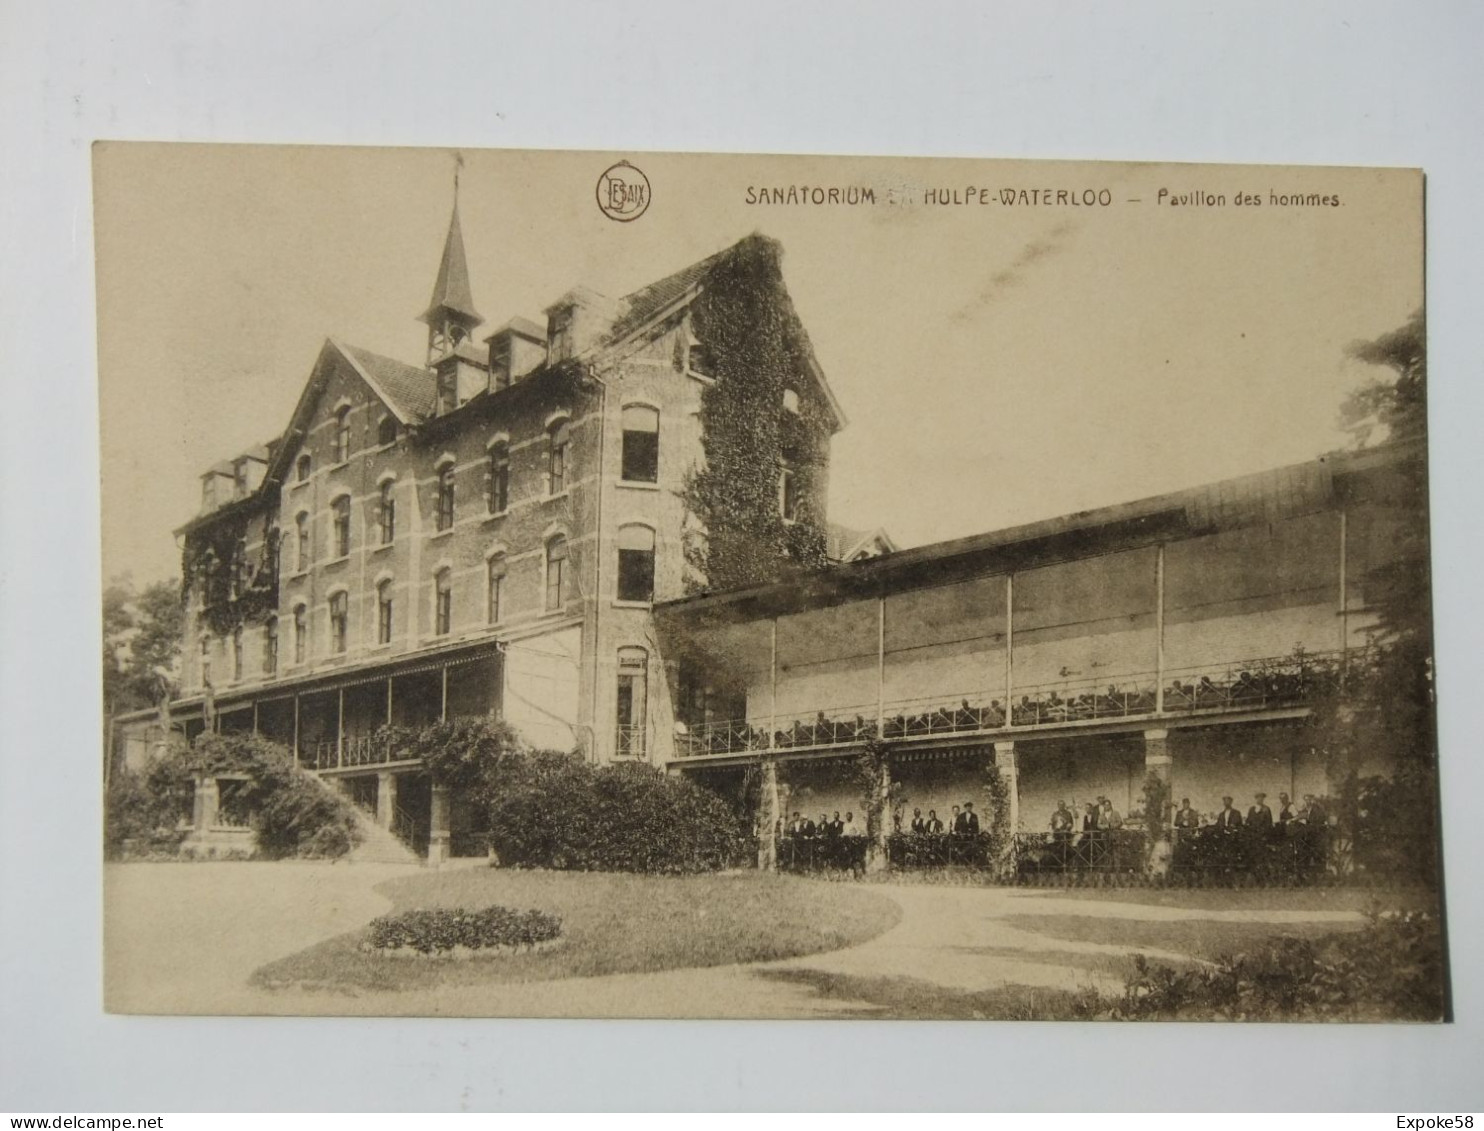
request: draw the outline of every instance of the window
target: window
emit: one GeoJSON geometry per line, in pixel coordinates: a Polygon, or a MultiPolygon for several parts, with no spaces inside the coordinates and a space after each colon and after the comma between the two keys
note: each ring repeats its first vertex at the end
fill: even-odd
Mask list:
{"type": "Polygon", "coordinates": [[[299,482],[306,482],[310,478],[312,467],[312,459],[309,453],[304,453],[298,457],[295,465],[296,471],[296,480],[299,482]]]}
{"type": "Polygon", "coordinates": [[[346,462],[350,457],[351,445],[350,406],[342,406],[335,414],[335,428],[333,442],[333,462],[338,463],[346,462]]]}
{"type": "Polygon", "coordinates": [[[616,717],[617,727],[615,754],[621,756],[644,757],[645,751],[647,680],[647,653],[641,648],[626,648],[619,651],[618,664],[616,717]]]}
{"type": "Polygon", "coordinates": [[[452,583],[450,570],[444,569],[435,576],[435,635],[447,635],[451,630],[452,583]]]}
{"type": "Polygon", "coordinates": [[[304,571],[309,568],[310,560],[310,532],[309,517],[307,513],[300,513],[296,518],[296,571],[304,571]]]}
{"type": "Polygon", "coordinates": [[[271,676],[277,672],[279,647],[278,626],[278,621],[276,617],[272,617],[267,620],[265,627],[263,664],[264,674],[271,676]]]}
{"type": "Polygon", "coordinates": [[[714,359],[709,348],[699,342],[692,340],[689,347],[688,356],[688,368],[691,373],[705,377],[713,377],[715,373],[714,359]]]}
{"type": "Polygon", "coordinates": [[[212,687],[212,669],[209,637],[203,636],[200,642],[200,657],[199,662],[201,677],[201,683],[203,687],[212,687]]]}
{"type": "Polygon", "coordinates": [[[394,417],[388,415],[383,417],[379,423],[378,428],[377,441],[379,446],[387,446],[396,442],[398,432],[397,423],[394,417]]]}
{"type": "Polygon", "coordinates": [[[296,664],[305,662],[307,650],[307,617],[306,608],[302,605],[295,608],[293,616],[294,634],[294,661],[296,664]]]}
{"type": "Polygon", "coordinates": [[[458,406],[457,395],[456,368],[451,365],[438,373],[437,380],[437,414],[441,415],[450,412],[458,406]]]}
{"type": "Polygon", "coordinates": [[[331,595],[329,604],[332,652],[337,654],[346,652],[348,641],[348,595],[344,590],[331,595]]]}
{"type": "Polygon", "coordinates": [[[548,435],[548,495],[558,495],[565,491],[567,484],[567,465],[570,436],[568,422],[560,419],[550,427],[548,435]]]}
{"type": "Polygon", "coordinates": [[[632,405],[622,409],[622,479],[631,482],[657,482],[659,449],[659,411],[648,406],[632,405]]]}
{"type": "Polygon", "coordinates": [[[511,383],[512,363],[512,341],[508,334],[491,341],[489,358],[490,368],[490,386],[493,391],[508,387],[511,383]]]}
{"type": "Polygon", "coordinates": [[[779,491],[779,502],[781,515],[786,522],[796,521],[798,509],[798,497],[796,477],[793,468],[783,467],[780,472],[779,491]]]}
{"type": "Polygon", "coordinates": [[[618,537],[618,600],[648,602],[653,600],[654,584],[655,537],[654,530],[644,526],[630,525],[619,528],[618,537]]]}
{"type": "Polygon", "coordinates": [[[568,546],[564,536],[556,535],[547,543],[546,560],[546,596],[545,607],[547,611],[559,610],[564,606],[568,598],[568,546]]]}
{"type": "Polygon", "coordinates": [[[246,543],[245,538],[239,537],[233,544],[231,561],[229,565],[230,574],[229,581],[229,596],[232,601],[239,599],[245,587],[247,565],[246,556],[246,543]]]}
{"type": "Polygon", "coordinates": [[[549,361],[554,364],[572,356],[572,335],[573,311],[570,306],[550,313],[548,326],[549,361]]]}
{"type": "Polygon", "coordinates": [[[379,644],[389,644],[392,639],[394,609],[393,605],[392,584],[391,580],[383,580],[377,587],[378,625],[378,632],[377,639],[379,644]]]}
{"type": "Polygon", "coordinates": [[[784,388],[782,395],[782,405],[785,410],[796,415],[800,413],[800,402],[798,393],[793,388],[784,388]]]}
{"type": "Polygon", "coordinates": [[[487,610],[488,624],[499,624],[501,617],[503,583],[507,570],[506,557],[502,554],[497,554],[489,560],[487,568],[487,610]]]}
{"type": "Polygon", "coordinates": [[[332,502],[333,526],[334,556],[338,558],[347,556],[350,551],[351,527],[351,500],[349,496],[340,496],[332,502]]]}
{"type": "Polygon", "coordinates": [[[232,640],[232,668],[234,681],[241,680],[243,675],[243,630],[240,626],[234,630],[232,640]]]}
{"type": "Polygon", "coordinates": [[[490,450],[489,457],[487,502],[489,514],[501,514],[509,508],[509,445],[503,442],[497,442],[490,450]]]}
{"type": "Polygon", "coordinates": [[[394,481],[386,480],[379,487],[377,517],[381,545],[391,545],[395,535],[395,510],[394,481]]]}
{"type": "Polygon", "coordinates": [[[439,532],[450,530],[454,527],[455,486],[455,467],[450,462],[439,471],[437,486],[436,509],[436,528],[439,532]]]}

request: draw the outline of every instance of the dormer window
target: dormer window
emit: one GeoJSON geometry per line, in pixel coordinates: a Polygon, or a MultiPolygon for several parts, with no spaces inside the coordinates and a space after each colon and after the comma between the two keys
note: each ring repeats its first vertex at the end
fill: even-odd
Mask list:
{"type": "Polygon", "coordinates": [[[554,311],[550,314],[548,322],[548,361],[553,364],[567,359],[572,355],[574,311],[572,307],[568,306],[554,311]]]}
{"type": "Polygon", "coordinates": [[[437,372],[437,413],[441,415],[452,411],[458,406],[457,391],[457,371],[455,366],[450,365],[437,372]]]}
{"type": "Polygon", "coordinates": [[[490,390],[498,390],[508,387],[511,383],[512,371],[512,339],[506,334],[491,340],[489,360],[490,368],[490,390]]]}

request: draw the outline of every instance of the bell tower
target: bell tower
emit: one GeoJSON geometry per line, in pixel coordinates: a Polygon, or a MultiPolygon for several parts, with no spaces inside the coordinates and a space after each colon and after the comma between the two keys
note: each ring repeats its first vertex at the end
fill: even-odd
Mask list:
{"type": "Polygon", "coordinates": [[[458,174],[455,170],[453,211],[430,304],[427,310],[420,318],[428,327],[427,365],[434,366],[437,362],[454,354],[460,344],[468,340],[473,332],[484,320],[474,309],[458,208],[458,174]]]}

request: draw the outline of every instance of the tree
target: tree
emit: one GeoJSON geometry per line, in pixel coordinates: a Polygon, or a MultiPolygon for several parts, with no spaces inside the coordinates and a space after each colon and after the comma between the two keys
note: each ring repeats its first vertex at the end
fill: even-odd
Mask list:
{"type": "Polygon", "coordinates": [[[1378,428],[1385,428],[1385,440],[1398,441],[1425,439],[1426,433],[1426,338],[1425,315],[1420,309],[1402,326],[1373,340],[1353,342],[1347,349],[1348,356],[1366,363],[1392,369],[1396,375],[1392,380],[1374,379],[1348,395],[1340,409],[1340,426],[1354,436],[1358,447],[1367,447],[1378,428]]]}
{"type": "Polygon", "coordinates": [[[184,621],[179,584],[168,581],[155,582],[138,592],[129,576],[112,579],[103,592],[103,685],[106,716],[157,705],[166,695],[174,695],[184,621]]]}

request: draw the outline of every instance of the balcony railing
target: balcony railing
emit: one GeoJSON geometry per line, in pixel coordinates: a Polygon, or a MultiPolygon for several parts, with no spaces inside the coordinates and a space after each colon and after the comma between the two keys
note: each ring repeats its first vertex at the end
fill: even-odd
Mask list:
{"type": "Polygon", "coordinates": [[[617,724],[615,749],[617,756],[642,758],[646,752],[646,743],[645,728],[643,724],[617,724]]]}
{"type": "MultiPolygon", "coordinates": [[[[1003,693],[971,692],[888,702],[882,711],[881,734],[884,739],[899,740],[1144,717],[1255,710],[1304,704],[1316,695],[1338,688],[1346,652],[1298,654],[1127,675],[1110,680],[1068,680],[1016,689],[1019,697],[1008,711],[1003,693]]],[[[780,719],[770,734],[767,721],[735,719],[688,725],[675,744],[679,757],[749,753],[768,749],[791,750],[853,745],[877,735],[876,705],[818,709],[812,718],[780,719]]]]}
{"type": "Polygon", "coordinates": [[[341,744],[332,739],[318,741],[303,760],[317,770],[325,770],[376,765],[407,760],[406,756],[394,750],[388,741],[371,736],[346,736],[341,744]]]}

